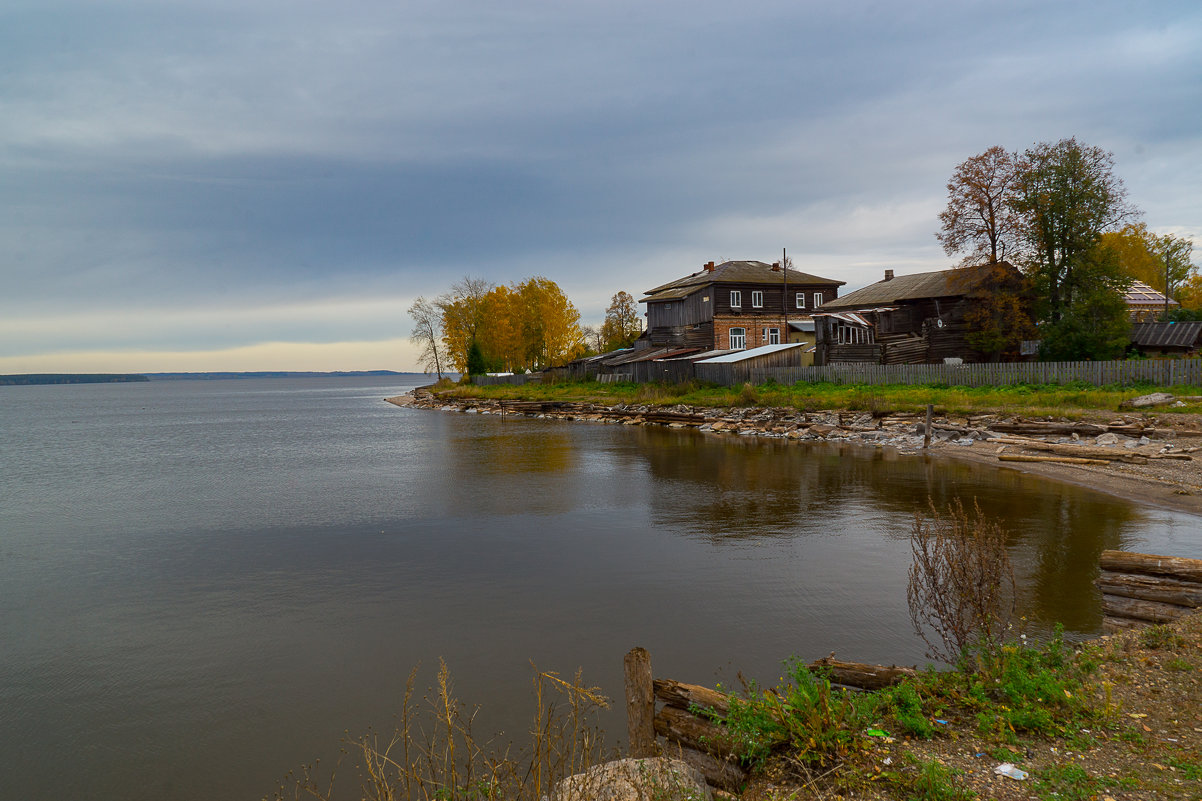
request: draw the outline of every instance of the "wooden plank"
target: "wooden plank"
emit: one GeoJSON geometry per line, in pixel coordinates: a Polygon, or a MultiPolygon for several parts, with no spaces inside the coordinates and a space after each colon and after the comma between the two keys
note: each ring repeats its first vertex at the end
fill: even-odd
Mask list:
{"type": "Polygon", "coordinates": [[[1114,550],[1104,550],[1100,556],[1100,566],[1102,570],[1114,572],[1166,576],[1186,580],[1202,582],[1202,560],[1144,554],[1114,550]]]}
{"type": "Polygon", "coordinates": [[[725,716],[729,710],[729,696],[716,690],[697,685],[688,684],[668,679],[655,679],[653,684],[656,697],[665,704],[682,710],[691,711],[695,708],[714,712],[720,716],[725,716]]]}
{"type": "Polygon", "coordinates": [[[1195,608],[1202,607],[1202,583],[1175,579],[1167,577],[1103,571],[1096,581],[1097,586],[1105,594],[1173,604],[1195,608]]]}
{"type": "Polygon", "coordinates": [[[627,654],[624,660],[624,668],[627,709],[628,737],[630,756],[634,758],[654,757],[658,755],[658,748],[655,740],[654,709],[655,705],[651,665],[649,652],[644,648],[636,647],[627,654]]]}
{"type": "Polygon", "coordinates": [[[654,729],[656,733],[675,743],[723,758],[733,755],[738,756],[742,750],[738,742],[724,726],[698,717],[688,712],[672,707],[665,706],[654,716],[654,729]]]}
{"type": "Polygon", "coordinates": [[[1157,623],[1164,623],[1173,621],[1190,614],[1193,610],[1187,607],[1153,601],[1147,601],[1131,598],[1104,594],[1102,607],[1104,615],[1119,618],[1130,618],[1157,623]]]}

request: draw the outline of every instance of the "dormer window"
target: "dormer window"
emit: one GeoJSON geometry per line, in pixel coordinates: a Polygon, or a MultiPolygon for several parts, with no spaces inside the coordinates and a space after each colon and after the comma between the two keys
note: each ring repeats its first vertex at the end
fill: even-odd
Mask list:
{"type": "Polygon", "coordinates": [[[761,291],[752,291],[751,296],[751,304],[753,308],[763,308],[763,301],[764,293],[761,291]]]}
{"type": "Polygon", "coordinates": [[[741,291],[737,290],[732,290],[730,293],[730,306],[733,308],[741,308],[741,291]]]}

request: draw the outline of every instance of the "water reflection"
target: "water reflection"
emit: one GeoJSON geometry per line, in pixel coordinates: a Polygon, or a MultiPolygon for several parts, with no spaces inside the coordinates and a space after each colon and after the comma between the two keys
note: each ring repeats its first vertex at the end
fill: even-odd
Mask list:
{"type": "Polygon", "coordinates": [[[691,431],[640,428],[634,434],[638,453],[652,479],[650,512],[653,523],[719,545],[766,539],[844,536],[867,531],[889,539],[909,540],[915,513],[926,513],[931,503],[942,510],[954,497],[978,506],[987,517],[1000,520],[1007,531],[1020,588],[1019,612],[1047,626],[1058,620],[1071,630],[1093,633],[1100,627],[1101,615],[1094,580],[1101,550],[1122,547],[1131,539],[1133,525],[1144,522],[1144,512],[1130,504],[1089,490],[1007,470],[859,446],[792,442],[754,437],[710,436],[691,431]]]}

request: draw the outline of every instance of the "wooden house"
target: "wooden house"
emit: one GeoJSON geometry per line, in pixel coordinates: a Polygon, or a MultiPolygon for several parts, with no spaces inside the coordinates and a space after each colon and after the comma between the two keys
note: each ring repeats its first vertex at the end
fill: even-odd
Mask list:
{"type": "Polygon", "coordinates": [[[969,328],[966,317],[976,299],[1000,282],[1021,281],[1020,273],[1008,262],[901,276],[895,276],[893,270],[886,270],[884,279],[824,305],[821,311],[814,314],[816,345],[814,364],[855,363],[898,364],[941,363],[950,358],[959,358],[966,362],[984,361],[985,357],[968,346],[966,339],[969,328]]]}
{"type": "Polygon", "coordinates": [[[636,347],[694,347],[706,349],[742,349],[787,342],[791,323],[810,319],[814,310],[837,298],[839,289],[845,282],[820,277],[758,261],[729,261],[721,264],[707,263],[700,271],[647,291],[640,301],[647,304],[647,328],[636,343],[636,347]]]}

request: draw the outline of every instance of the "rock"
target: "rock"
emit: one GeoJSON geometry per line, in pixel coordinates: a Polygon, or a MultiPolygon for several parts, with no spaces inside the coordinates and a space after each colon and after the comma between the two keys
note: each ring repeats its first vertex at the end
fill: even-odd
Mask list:
{"type": "Polygon", "coordinates": [[[583,773],[568,777],[557,784],[550,796],[550,801],[663,801],[712,801],[713,793],[699,771],[680,760],[659,757],[646,759],[624,759],[599,765],[583,773]]]}
{"type": "Polygon", "coordinates": [[[1118,435],[1112,432],[1108,432],[1098,436],[1095,440],[1095,444],[1101,446],[1118,445],[1119,439],[1118,435]]]}
{"type": "Polygon", "coordinates": [[[832,431],[836,430],[836,427],[828,424],[814,424],[809,429],[809,433],[820,436],[824,436],[829,435],[832,431]]]}
{"type": "Polygon", "coordinates": [[[1167,405],[1172,403],[1177,399],[1172,394],[1166,393],[1150,393],[1152,394],[1137,397],[1120,403],[1120,408],[1145,408],[1162,405],[1167,405]]]}

